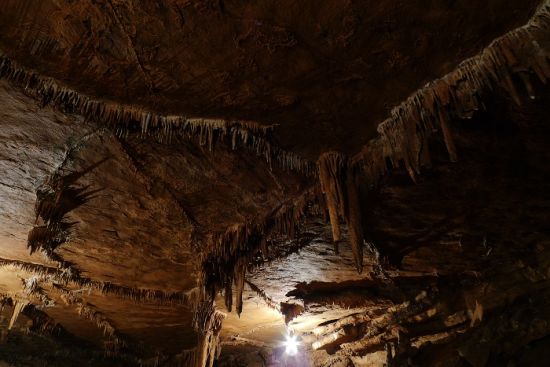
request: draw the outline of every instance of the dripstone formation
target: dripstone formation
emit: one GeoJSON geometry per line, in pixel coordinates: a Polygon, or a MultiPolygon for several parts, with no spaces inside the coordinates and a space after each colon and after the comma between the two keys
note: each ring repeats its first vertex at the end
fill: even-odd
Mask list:
{"type": "Polygon", "coordinates": [[[546,366],[550,360],[550,173],[549,162],[550,1],[437,2],[423,1],[267,1],[261,2],[177,0],[142,1],[92,0],[64,1],[6,0],[0,9],[0,366],[332,366],[546,366]],[[287,344],[297,339],[296,354],[287,344]]]}

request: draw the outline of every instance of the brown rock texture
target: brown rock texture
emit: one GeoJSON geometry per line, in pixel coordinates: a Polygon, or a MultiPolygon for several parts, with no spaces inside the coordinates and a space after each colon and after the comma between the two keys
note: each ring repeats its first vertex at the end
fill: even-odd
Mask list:
{"type": "Polygon", "coordinates": [[[146,0],[4,0],[0,6],[0,366],[323,366],[548,366],[550,331],[550,236],[549,158],[550,1],[328,1],[146,0]],[[296,337],[297,353],[287,343],[296,337]]]}

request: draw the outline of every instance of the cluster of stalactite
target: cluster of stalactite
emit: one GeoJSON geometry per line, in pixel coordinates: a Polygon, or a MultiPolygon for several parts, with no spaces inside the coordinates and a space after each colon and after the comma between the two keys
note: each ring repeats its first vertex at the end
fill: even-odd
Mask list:
{"type": "Polygon", "coordinates": [[[278,208],[261,220],[254,223],[240,224],[231,227],[221,234],[213,236],[209,250],[204,253],[203,266],[203,276],[202,285],[206,291],[206,297],[213,300],[218,291],[224,291],[226,309],[231,312],[234,304],[238,314],[242,313],[242,295],[246,281],[246,273],[250,266],[254,266],[252,259],[258,251],[262,251],[262,256],[266,259],[269,249],[269,237],[275,235],[283,235],[293,239],[299,231],[300,223],[307,214],[319,214],[320,191],[316,186],[305,192],[301,197],[278,208]],[[233,285],[237,294],[233,295],[233,285]]]}
{"type": "Polygon", "coordinates": [[[451,162],[458,159],[450,122],[454,119],[471,118],[474,112],[483,108],[483,97],[498,88],[505,90],[518,105],[523,102],[517,84],[522,85],[529,98],[534,99],[535,95],[532,78],[536,77],[544,84],[550,77],[550,1],[544,1],[528,24],[512,31],[494,41],[478,55],[463,62],[452,72],[420,89],[391,111],[391,116],[378,126],[379,135],[367,143],[358,154],[349,158],[337,152],[331,152],[321,155],[318,161],[319,175],[332,228],[334,241],[338,242],[341,238],[340,219],[344,219],[348,226],[349,236],[358,272],[362,270],[362,249],[364,241],[358,192],[358,183],[370,187],[376,186],[389,169],[404,168],[414,182],[423,167],[430,167],[431,161],[428,143],[434,131],[440,131],[447,148],[451,162]]]}
{"type": "Polygon", "coordinates": [[[245,257],[239,257],[234,267],[233,275],[233,283],[229,278],[225,282],[225,288],[224,292],[225,300],[225,306],[230,313],[232,311],[233,297],[232,286],[234,281],[235,289],[236,289],[235,306],[236,311],[239,315],[241,314],[243,305],[242,296],[244,288],[246,274],[247,262],[245,257]]]}
{"type": "MultiPolygon", "coordinates": [[[[272,145],[271,146],[270,151],[274,152],[273,156],[274,156],[275,161],[283,170],[299,172],[307,176],[314,176],[317,172],[316,167],[314,163],[307,160],[294,153],[286,151],[272,145]]],[[[269,162],[271,166],[271,158],[269,162]]]]}
{"type": "Polygon", "coordinates": [[[60,286],[54,287],[61,295],[61,297],[66,304],[71,305],[75,305],[79,316],[82,317],[95,324],[97,328],[101,330],[108,339],[104,344],[105,355],[110,356],[118,356],[123,348],[127,346],[127,344],[123,337],[119,334],[109,319],[92,305],[88,304],[81,298],[77,296],[72,292],[60,286]]]}
{"type": "Polygon", "coordinates": [[[92,98],[62,85],[57,81],[51,78],[42,76],[19,65],[0,50],[0,78],[5,78],[14,84],[23,88],[26,93],[39,100],[42,106],[51,105],[58,107],[69,113],[76,113],[113,130],[119,137],[126,137],[131,134],[138,134],[144,137],[151,136],[160,141],[170,142],[174,136],[196,140],[201,145],[213,150],[215,143],[224,143],[235,149],[242,147],[249,149],[265,159],[270,164],[274,162],[284,169],[297,171],[309,175],[315,173],[315,165],[293,153],[285,151],[273,145],[270,136],[274,125],[267,126],[251,121],[232,120],[205,118],[191,118],[180,115],[166,115],[150,111],[140,107],[99,100],[92,98]]]}
{"type": "Polygon", "coordinates": [[[149,303],[154,302],[162,304],[178,304],[192,306],[197,302],[199,290],[196,288],[186,292],[178,291],[169,292],[161,290],[132,288],[118,285],[108,282],[90,281],[91,285],[90,289],[94,289],[104,294],[114,295],[124,299],[127,299],[137,303],[149,303]]]}
{"type": "Polygon", "coordinates": [[[358,189],[355,172],[348,166],[349,162],[347,157],[341,154],[334,152],[322,154],[318,161],[319,167],[319,176],[322,190],[325,196],[325,200],[332,229],[333,240],[337,242],[341,240],[341,231],[339,222],[339,218],[343,218],[348,226],[348,235],[352,250],[356,267],[358,272],[362,272],[363,262],[363,233],[361,212],[358,189]]]}
{"type": "Polygon", "coordinates": [[[85,318],[95,324],[103,332],[104,336],[108,337],[108,340],[104,342],[105,354],[108,356],[118,356],[120,353],[122,348],[126,347],[127,344],[124,337],[119,334],[112,323],[106,316],[91,305],[86,303],[81,299],[69,292],[66,294],[70,295],[66,299],[71,303],[76,305],[79,316],[85,318]]]}
{"type": "Polygon", "coordinates": [[[137,303],[156,303],[166,305],[185,305],[190,307],[194,306],[200,297],[200,292],[198,287],[186,292],[178,291],[171,292],[154,289],[135,288],[114,284],[110,282],[98,281],[79,275],[77,272],[64,269],[56,268],[14,260],[0,258],[0,267],[8,267],[12,269],[25,271],[35,275],[36,279],[45,281],[61,285],[74,285],[80,288],[85,288],[106,295],[111,295],[137,303]]]}
{"type": "Polygon", "coordinates": [[[281,312],[281,305],[273,300],[271,297],[269,297],[265,291],[261,289],[253,283],[249,281],[246,281],[246,282],[252,291],[253,291],[264,301],[267,306],[276,311],[281,312]]]}
{"type": "Polygon", "coordinates": [[[29,298],[32,297],[36,298],[41,304],[47,307],[54,306],[55,302],[51,299],[48,296],[40,284],[40,278],[36,276],[33,276],[27,279],[22,279],[23,288],[26,294],[29,298]]]}
{"type": "MultiPolygon", "coordinates": [[[[197,138],[199,143],[212,149],[217,141],[227,141],[233,149],[244,146],[263,156],[270,164],[274,161],[285,168],[307,173],[318,173],[324,200],[320,199],[317,192],[304,195],[302,200],[278,209],[261,222],[236,225],[212,239],[212,247],[203,262],[205,295],[199,296],[203,301],[196,304],[195,327],[200,333],[198,348],[182,354],[181,361],[190,366],[211,366],[219,349],[218,340],[223,314],[213,309],[212,301],[217,291],[224,290],[227,310],[233,309],[233,284],[236,290],[235,307],[239,314],[242,310],[242,295],[250,256],[259,249],[265,254],[269,251],[267,238],[271,232],[283,233],[291,237],[295,236],[301,219],[313,204],[324,202],[330,218],[334,242],[341,241],[340,220],[347,224],[357,270],[362,271],[364,235],[358,185],[374,186],[392,168],[404,167],[414,182],[422,167],[430,165],[429,139],[435,131],[440,131],[452,162],[459,159],[450,124],[453,119],[471,118],[475,111],[483,108],[483,96],[498,88],[504,89],[516,103],[522,104],[522,97],[518,90],[520,83],[530,99],[535,97],[532,78],[536,77],[544,84],[550,77],[549,51],[550,1],[545,1],[528,24],[497,39],[480,54],[460,64],[456,70],[420,89],[392,111],[390,117],[378,126],[379,135],[368,143],[357,155],[351,157],[335,152],[324,153],[319,159],[318,168],[297,156],[274,147],[268,140],[269,130],[254,123],[160,115],[134,107],[94,100],[61,86],[54,81],[18,67],[4,55],[0,55],[0,75],[22,86],[45,104],[50,103],[105,124],[122,136],[137,132],[144,136],[152,135],[161,140],[169,140],[174,134],[197,138]]],[[[67,239],[71,225],[63,220],[65,213],[84,203],[89,193],[86,189],[74,187],[70,178],[54,176],[37,192],[37,225],[29,235],[30,252],[41,250],[57,261],[54,250],[67,239]]],[[[349,329],[372,340],[342,346],[354,353],[379,336],[382,341],[398,338],[399,334],[383,328],[399,323],[394,319],[420,314],[428,304],[423,297],[414,303],[405,305],[382,316],[361,315],[317,331],[320,340],[313,346],[318,348],[340,342],[349,337],[349,329]]],[[[116,294],[136,300],[188,300],[186,295],[149,290],[139,290],[86,280],[66,263],[59,269],[45,271],[63,279],[86,283],[104,293],[116,294]]],[[[117,333],[99,312],[82,304],[80,308],[82,315],[96,322],[111,337],[117,333]]],[[[27,269],[33,265],[21,265],[27,269]]]]}
{"type": "Polygon", "coordinates": [[[28,247],[31,253],[40,250],[53,260],[58,260],[54,251],[60,245],[66,242],[70,234],[70,230],[73,224],[65,220],[66,214],[85,203],[91,198],[95,191],[91,191],[86,187],[75,187],[75,182],[83,173],[75,173],[62,176],[58,172],[54,172],[37,190],[37,199],[35,207],[36,217],[36,223],[34,227],[30,232],[28,236],[28,247]]]}
{"type": "MultiPolygon", "coordinates": [[[[268,238],[273,235],[296,236],[301,222],[305,216],[312,213],[319,214],[320,189],[313,187],[296,200],[281,206],[259,222],[232,226],[222,234],[213,237],[209,251],[204,252],[203,267],[203,277],[200,288],[205,291],[198,296],[201,300],[195,307],[195,328],[199,333],[199,343],[197,348],[182,354],[178,360],[184,365],[201,367],[206,366],[212,366],[216,355],[220,350],[218,335],[224,315],[213,309],[213,302],[218,292],[222,291],[224,295],[225,306],[230,313],[235,305],[236,312],[240,315],[243,310],[243,292],[246,282],[246,273],[250,266],[255,266],[251,259],[259,250],[267,260],[270,242],[268,238]]],[[[270,306],[274,309],[280,310],[280,306],[271,300],[270,306]]]]}
{"type": "Polygon", "coordinates": [[[389,118],[380,124],[378,128],[379,136],[368,143],[360,153],[353,157],[352,166],[360,169],[369,182],[374,184],[388,169],[387,161],[394,167],[404,166],[414,181],[422,165],[429,164],[429,155],[427,140],[434,131],[441,131],[448,150],[451,161],[456,161],[457,153],[449,123],[452,118],[471,118],[474,112],[483,108],[483,97],[497,89],[504,89],[518,105],[523,102],[517,85],[521,83],[529,98],[535,99],[532,77],[536,77],[544,84],[550,77],[550,2],[545,0],[528,24],[512,31],[494,41],[478,55],[463,62],[452,72],[439,79],[429,83],[392,110],[389,118]]]}

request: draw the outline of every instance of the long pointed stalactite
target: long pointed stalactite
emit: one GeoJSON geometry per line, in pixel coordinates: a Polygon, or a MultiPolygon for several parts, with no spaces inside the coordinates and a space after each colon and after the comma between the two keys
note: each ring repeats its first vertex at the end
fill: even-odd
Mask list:
{"type": "Polygon", "coordinates": [[[348,166],[348,158],[340,153],[330,152],[322,155],[319,159],[319,173],[322,190],[324,194],[332,228],[333,240],[337,243],[341,238],[341,234],[339,222],[339,218],[343,218],[348,226],[348,233],[356,267],[358,272],[362,272],[363,264],[363,233],[361,213],[358,190],[357,184],[352,170],[348,166]]]}
{"type": "Polygon", "coordinates": [[[240,258],[236,264],[235,285],[237,293],[236,298],[235,306],[237,314],[240,315],[243,309],[243,293],[245,281],[247,265],[247,262],[245,258],[240,258]]]}
{"type": "Polygon", "coordinates": [[[32,325],[29,330],[42,334],[57,336],[67,333],[62,326],[35,305],[25,300],[16,300],[14,297],[6,295],[0,295],[0,311],[7,305],[14,307],[12,319],[18,318],[21,313],[32,321],[32,325]],[[19,304],[19,310],[15,309],[19,304]]]}
{"type": "Polygon", "coordinates": [[[22,311],[29,303],[27,300],[20,300],[16,299],[14,303],[12,315],[9,322],[8,326],[8,330],[11,330],[15,324],[18,318],[22,311]]]}
{"type": "Polygon", "coordinates": [[[319,176],[322,190],[325,196],[325,200],[331,225],[333,241],[338,243],[341,239],[341,232],[339,218],[344,216],[344,206],[347,199],[344,195],[347,166],[347,158],[338,153],[326,153],[319,158],[319,176]]]}

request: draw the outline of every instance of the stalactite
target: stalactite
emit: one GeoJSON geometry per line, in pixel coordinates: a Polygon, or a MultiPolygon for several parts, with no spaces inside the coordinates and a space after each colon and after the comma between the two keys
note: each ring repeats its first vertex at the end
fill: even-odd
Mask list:
{"type": "Polygon", "coordinates": [[[265,302],[268,307],[276,311],[281,312],[281,306],[266,294],[266,292],[261,289],[253,283],[248,280],[246,280],[247,285],[248,284],[252,291],[253,291],[265,302]]]}
{"type": "Polygon", "coordinates": [[[243,306],[243,294],[245,281],[246,273],[247,262],[245,258],[240,258],[236,265],[235,276],[235,284],[237,293],[236,296],[236,311],[239,317],[242,312],[243,306]]]}
{"type": "Polygon", "coordinates": [[[25,294],[29,297],[33,297],[37,299],[41,304],[47,307],[55,306],[55,302],[51,299],[49,297],[41,286],[40,284],[40,280],[37,276],[33,276],[27,279],[22,279],[23,286],[25,294]]]}
{"type": "Polygon", "coordinates": [[[530,71],[544,83],[550,76],[550,66],[548,62],[548,50],[540,45],[548,45],[547,37],[549,26],[550,2],[546,1],[539,9],[528,24],[510,32],[493,42],[480,54],[461,63],[457,69],[440,79],[426,85],[393,110],[390,118],[379,125],[378,131],[380,135],[369,143],[353,160],[366,174],[369,182],[376,182],[386,171],[385,162],[387,157],[396,167],[400,160],[414,169],[414,164],[407,163],[412,159],[416,160],[416,146],[427,146],[422,141],[431,134],[433,128],[441,128],[452,162],[457,159],[456,148],[453,141],[449,121],[452,117],[471,118],[471,113],[482,106],[480,99],[486,94],[501,86],[517,104],[521,104],[521,98],[511,75],[517,75],[523,83],[529,98],[534,98],[534,92],[530,79],[530,71]],[[416,126],[416,138],[410,123],[411,118],[416,126]],[[413,157],[407,157],[406,151],[413,152],[413,157]]]}
{"type": "Polygon", "coordinates": [[[128,344],[123,336],[120,335],[109,319],[102,313],[89,304],[83,302],[83,300],[77,298],[73,300],[77,307],[77,311],[80,316],[87,319],[95,324],[103,333],[108,339],[104,344],[106,356],[117,356],[124,347],[128,344]]]}
{"type": "Polygon", "coordinates": [[[11,330],[15,324],[19,316],[23,310],[29,303],[27,300],[15,300],[15,302],[13,308],[13,312],[10,321],[9,320],[8,330],[11,330]]]}
{"type": "Polygon", "coordinates": [[[15,305],[19,302],[20,306],[19,314],[15,315],[15,308],[14,311],[14,315],[12,315],[13,324],[10,326],[12,327],[19,315],[23,314],[32,321],[31,331],[43,334],[56,336],[60,336],[66,333],[62,326],[59,324],[52,318],[29,302],[24,300],[23,301],[14,301],[11,297],[4,295],[0,295],[0,311],[2,311],[5,305],[15,305]]]}
{"type": "MultiPolygon", "coordinates": [[[[450,123],[453,118],[470,118],[473,111],[483,107],[482,96],[496,87],[504,88],[516,103],[521,103],[521,93],[515,84],[518,76],[530,98],[535,96],[528,72],[532,72],[544,83],[550,76],[550,69],[545,48],[548,43],[545,37],[548,30],[549,6],[547,1],[527,26],[511,32],[493,43],[480,55],[463,63],[452,73],[420,90],[392,111],[391,117],[379,127],[380,136],[366,145],[362,151],[351,160],[343,158],[333,167],[328,165],[319,172],[323,190],[327,196],[327,207],[333,207],[332,216],[329,210],[334,240],[340,240],[338,215],[348,222],[351,242],[362,248],[362,235],[360,211],[356,180],[363,174],[366,178],[366,184],[375,185],[381,176],[387,172],[388,160],[394,168],[403,165],[413,180],[417,177],[420,166],[429,163],[428,139],[435,129],[441,131],[452,161],[457,159],[456,147],[453,141],[450,123]]],[[[236,128],[221,120],[187,119],[179,117],[161,116],[148,112],[87,100],[85,111],[89,111],[116,128],[120,135],[125,136],[134,124],[138,126],[144,136],[154,134],[168,138],[178,131],[197,137],[201,144],[212,150],[216,142],[227,136],[233,149],[243,144],[264,156],[269,163],[275,161],[285,168],[316,172],[315,168],[305,164],[297,157],[285,152],[279,152],[262,137],[258,137],[248,129],[236,128]]],[[[270,221],[237,226],[214,238],[215,254],[221,254],[224,261],[235,262],[257,246],[268,247],[257,239],[274,228],[292,236],[297,224],[297,208],[271,215],[270,221]]],[[[49,97],[44,98],[45,103],[53,102],[68,105],[83,97],[72,94],[52,83],[49,97]]],[[[235,272],[235,267],[227,266],[220,271],[235,272]]],[[[11,80],[20,80],[21,74],[11,76],[11,80]]],[[[354,258],[363,258],[354,250],[354,258]]],[[[235,281],[240,281],[237,270],[235,281]]],[[[28,81],[31,85],[38,81],[28,81]]]]}
{"type": "Polygon", "coordinates": [[[315,187],[305,191],[300,198],[287,202],[274,210],[262,219],[252,223],[238,224],[229,227],[225,232],[212,236],[208,250],[203,252],[203,278],[200,282],[212,299],[218,291],[225,290],[225,301],[228,312],[232,307],[232,291],[229,285],[235,282],[237,290],[236,299],[236,308],[238,313],[243,305],[239,306],[242,289],[245,281],[244,277],[248,264],[260,248],[267,256],[269,243],[268,238],[273,235],[278,234],[291,238],[298,230],[300,222],[308,213],[319,211],[316,204],[319,200],[319,190],[315,187]]]}
{"type": "MultiPolygon", "coordinates": [[[[421,166],[429,167],[431,163],[428,141],[434,131],[441,131],[451,161],[457,161],[458,157],[450,123],[455,118],[463,119],[472,117],[474,112],[484,107],[483,100],[485,96],[492,93],[498,88],[504,90],[517,105],[522,104],[522,97],[516,85],[516,79],[521,82],[529,98],[534,100],[535,94],[531,78],[536,77],[544,84],[550,77],[550,0],[546,0],[526,25],[511,31],[494,41],[478,55],[464,61],[453,71],[421,88],[392,110],[389,118],[382,122],[377,129],[379,135],[371,140],[354,156],[349,160],[347,169],[356,172],[353,176],[366,186],[376,186],[389,169],[403,166],[415,182],[421,166]]],[[[319,177],[326,196],[327,205],[335,241],[340,238],[337,214],[341,199],[339,194],[340,186],[335,181],[345,176],[338,171],[344,165],[333,157],[320,156],[319,177]]]]}
{"type": "Polygon", "coordinates": [[[348,158],[340,153],[331,152],[321,155],[318,162],[321,185],[329,213],[334,241],[339,242],[340,236],[339,216],[344,219],[348,227],[349,237],[356,267],[358,272],[362,272],[363,260],[363,232],[361,212],[356,177],[356,173],[348,164],[348,158]]]}
{"type": "Polygon", "coordinates": [[[168,292],[161,290],[132,288],[118,285],[109,282],[97,281],[84,277],[75,272],[68,271],[72,268],[56,268],[14,260],[0,258],[0,267],[8,267],[13,269],[22,270],[34,274],[39,278],[43,278],[51,282],[62,284],[71,284],[93,290],[106,295],[111,295],[137,303],[179,304],[193,307],[196,303],[199,297],[199,292],[198,287],[186,292],[179,291],[175,292],[168,292]]]}
{"type": "Polygon", "coordinates": [[[319,162],[319,176],[322,190],[325,195],[325,198],[329,215],[332,231],[333,241],[338,243],[341,239],[341,231],[339,223],[339,216],[342,215],[341,211],[344,206],[343,188],[341,187],[346,168],[344,165],[345,160],[343,159],[341,155],[329,153],[320,157],[319,162]]]}
{"type": "Polygon", "coordinates": [[[230,281],[226,281],[225,288],[224,296],[225,298],[225,305],[228,312],[231,312],[232,310],[233,297],[232,288],[232,282],[230,281]]]}
{"type": "Polygon", "coordinates": [[[444,110],[439,110],[439,119],[444,139],[449,155],[451,162],[456,162],[458,158],[457,159],[457,154],[455,145],[451,130],[449,124],[448,119],[444,110]]]}
{"type": "Polygon", "coordinates": [[[531,82],[529,74],[525,72],[520,72],[519,75],[524,85],[530,99],[535,100],[536,98],[533,86],[531,82]]]}
{"type": "Polygon", "coordinates": [[[38,99],[42,106],[51,105],[58,106],[64,111],[76,113],[112,129],[118,137],[125,138],[131,133],[139,134],[143,137],[152,136],[158,140],[170,142],[174,135],[186,138],[196,139],[200,145],[206,146],[211,152],[218,141],[229,145],[233,149],[240,147],[247,148],[266,160],[268,164],[275,161],[285,170],[290,170],[299,172],[309,176],[315,174],[315,165],[293,153],[272,146],[269,140],[270,134],[275,125],[266,126],[253,121],[198,118],[190,118],[179,115],[166,115],[146,110],[135,106],[118,104],[113,102],[98,100],[70,89],[51,78],[41,76],[35,72],[22,67],[8,57],[4,52],[0,51],[0,78],[4,78],[24,89],[26,93],[38,99]]]}

